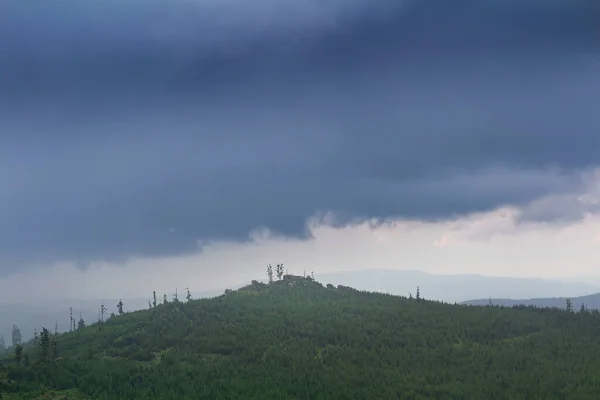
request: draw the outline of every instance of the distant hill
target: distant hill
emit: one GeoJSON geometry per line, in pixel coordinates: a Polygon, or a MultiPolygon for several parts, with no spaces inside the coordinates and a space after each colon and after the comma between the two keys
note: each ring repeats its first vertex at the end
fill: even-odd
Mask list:
{"type": "Polygon", "coordinates": [[[47,340],[26,344],[18,362],[12,349],[0,359],[0,392],[5,400],[67,399],[91,400],[152,399],[156,400],[205,399],[313,399],[317,400],[366,399],[516,399],[518,398],[597,400],[600,369],[599,312],[571,313],[560,310],[528,308],[472,307],[361,291],[345,286],[323,285],[308,278],[288,276],[271,284],[255,283],[210,299],[175,302],[110,318],[103,324],[94,324],[70,333],[49,336],[47,340]]]}
{"type": "Polygon", "coordinates": [[[503,298],[536,298],[578,296],[600,292],[600,287],[588,283],[568,282],[546,279],[498,277],[489,277],[477,275],[438,275],[417,271],[389,270],[364,270],[319,274],[314,274],[317,280],[324,283],[333,282],[353,287],[362,290],[377,291],[406,296],[411,292],[414,297],[417,285],[424,298],[452,303],[476,299],[503,298]]]}
{"type": "MultiPolygon", "coordinates": [[[[566,303],[567,297],[554,297],[550,298],[518,299],[504,299],[500,298],[478,299],[466,301],[461,304],[470,305],[488,305],[490,304],[508,307],[519,305],[542,307],[554,307],[563,309],[566,308],[566,303]]],[[[591,310],[596,309],[596,310],[600,309],[600,293],[585,295],[587,296],[572,297],[571,300],[576,311],[581,309],[582,303],[585,308],[591,310]]]]}

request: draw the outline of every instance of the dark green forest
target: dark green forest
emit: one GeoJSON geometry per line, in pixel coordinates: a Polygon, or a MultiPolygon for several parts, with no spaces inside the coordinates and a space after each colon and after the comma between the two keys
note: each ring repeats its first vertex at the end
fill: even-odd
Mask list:
{"type": "Polygon", "coordinates": [[[115,315],[89,325],[82,321],[72,332],[55,334],[53,329],[44,329],[34,340],[11,348],[2,355],[0,367],[0,391],[2,399],[86,399],[90,400],[149,399],[165,400],[198,399],[328,399],[571,399],[576,400],[597,399],[600,392],[600,313],[595,312],[538,308],[452,305],[423,299],[420,293],[411,298],[358,291],[348,287],[320,284],[310,277],[282,276],[280,269],[271,284],[258,282],[212,299],[150,302],[148,310],[126,313],[114,306],[115,315]]]}

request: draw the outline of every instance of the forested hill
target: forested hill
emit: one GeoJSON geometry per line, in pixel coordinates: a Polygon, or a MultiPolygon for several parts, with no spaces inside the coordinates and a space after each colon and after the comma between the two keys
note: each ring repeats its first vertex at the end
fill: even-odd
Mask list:
{"type": "Polygon", "coordinates": [[[473,307],[359,291],[343,286],[322,285],[309,278],[288,276],[271,284],[255,283],[215,298],[163,304],[149,310],[123,314],[69,333],[55,335],[44,331],[36,343],[25,344],[22,354],[12,348],[0,367],[0,389],[3,399],[145,399],[258,399],[545,399],[596,399],[600,389],[600,313],[529,308],[473,307]]]}

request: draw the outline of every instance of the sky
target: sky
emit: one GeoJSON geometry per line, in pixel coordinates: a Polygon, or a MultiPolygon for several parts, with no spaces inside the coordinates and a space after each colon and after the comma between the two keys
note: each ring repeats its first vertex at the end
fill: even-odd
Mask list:
{"type": "Polygon", "coordinates": [[[600,251],[600,5],[595,0],[261,0],[249,3],[237,0],[52,0],[32,7],[29,0],[3,0],[0,9],[0,294],[19,297],[26,285],[40,296],[136,296],[161,287],[188,287],[201,291],[263,277],[265,264],[283,262],[293,273],[376,268],[417,269],[430,272],[600,280],[596,265],[600,251]]]}

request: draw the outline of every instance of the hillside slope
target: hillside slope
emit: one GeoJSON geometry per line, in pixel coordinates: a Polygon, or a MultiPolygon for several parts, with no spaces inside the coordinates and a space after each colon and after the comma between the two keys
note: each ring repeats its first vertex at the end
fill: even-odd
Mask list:
{"type": "MultiPolygon", "coordinates": [[[[494,305],[509,307],[521,305],[529,306],[566,309],[567,297],[553,297],[551,298],[516,299],[490,298],[492,299],[476,299],[463,302],[462,304],[471,305],[489,305],[490,301],[494,305]]],[[[599,309],[600,305],[600,293],[596,293],[588,295],[570,298],[575,310],[579,310],[582,305],[589,310],[599,309]]]]}
{"type": "MultiPolygon", "coordinates": [[[[43,326],[53,331],[56,324],[60,332],[70,331],[70,307],[73,307],[73,317],[78,320],[81,316],[84,320],[93,322],[97,320],[100,306],[103,302],[108,309],[108,314],[117,312],[117,304],[121,299],[124,303],[124,309],[128,311],[134,311],[148,308],[148,301],[152,299],[152,291],[148,291],[148,298],[110,298],[90,300],[86,299],[46,299],[42,301],[1,301],[7,299],[0,299],[0,333],[10,345],[11,332],[13,325],[18,326],[27,340],[33,338],[35,331],[40,332],[43,326]]],[[[223,290],[215,291],[192,292],[193,298],[202,298],[215,297],[222,294],[223,290]]],[[[164,293],[158,293],[160,299],[164,293]]],[[[186,293],[182,293],[182,298],[186,293]]],[[[169,299],[173,298],[169,294],[169,299]]]]}
{"type": "Polygon", "coordinates": [[[4,399],[67,398],[98,399],[360,399],[596,399],[600,388],[600,313],[573,314],[564,311],[528,308],[468,307],[374,293],[360,292],[347,287],[326,286],[302,277],[287,277],[270,285],[257,283],[212,299],[162,305],[150,310],[128,313],[68,334],[57,335],[46,360],[40,359],[41,343],[25,348],[30,362],[15,363],[11,354],[0,368],[0,387],[4,399]]]}

